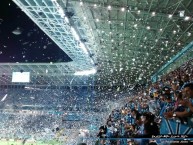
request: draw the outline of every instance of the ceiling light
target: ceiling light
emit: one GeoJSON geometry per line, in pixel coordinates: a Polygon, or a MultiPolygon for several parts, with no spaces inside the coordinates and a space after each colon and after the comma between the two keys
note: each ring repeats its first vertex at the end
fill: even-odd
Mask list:
{"type": "Polygon", "coordinates": [[[99,22],[99,19],[97,17],[96,22],[99,22]]]}
{"type": "Polygon", "coordinates": [[[152,12],[152,16],[155,16],[156,13],[154,12],[152,12]]]}
{"type": "Polygon", "coordinates": [[[88,75],[95,74],[96,73],[96,69],[92,69],[92,70],[78,71],[73,74],[75,75],[88,75]]]}
{"type": "Polygon", "coordinates": [[[161,33],[163,30],[161,27],[160,29],[161,33]]]}
{"type": "Polygon", "coordinates": [[[170,14],[169,13],[168,18],[172,18],[172,16],[174,15],[170,14]]]}
{"type": "Polygon", "coordinates": [[[97,6],[95,3],[94,5],[95,9],[97,6]]]}
{"type": "Polygon", "coordinates": [[[84,20],[86,20],[86,17],[84,15],[84,20]]]}
{"type": "Polygon", "coordinates": [[[134,26],[136,29],[137,25],[137,24],[135,24],[134,26]]]}
{"type": "Polygon", "coordinates": [[[185,11],[183,10],[184,11],[179,11],[179,13],[180,17],[184,17],[185,11]]]}
{"type": "Polygon", "coordinates": [[[69,21],[68,17],[64,17],[65,21],[65,22],[69,23],[69,21]]]}
{"type": "Polygon", "coordinates": [[[145,27],[149,30],[150,28],[150,26],[145,27]]]}
{"type": "Polygon", "coordinates": [[[76,31],[72,26],[71,28],[72,34],[77,41],[81,40],[80,39],[80,38],[76,31]]]}
{"type": "Polygon", "coordinates": [[[137,13],[140,14],[140,12],[142,11],[138,10],[137,13]]]}
{"type": "Polygon", "coordinates": [[[181,46],[179,45],[181,45],[180,41],[177,45],[181,46]]]}
{"type": "Polygon", "coordinates": [[[121,7],[121,11],[124,12],[125,10],[124,6],[122,9],[121,7]]]}
{"type": "Polygon", "coordinates": [[[83,4],[82,0],[80,3],[81,7],[83,4]]]}
{"type": "Polygon", "coordinates": [[[80,44],[79,44],[81,49],[83,50],[85,54],[88,54],[88,52],[86,48],[84,43],[80,42],[80,44]]]}
{"type": "Polygon", "coordinates": [[[111,6],[110,5],[107,7],[109,11],[110,9],[111,11],[111,6]]]}
{"type": "Polygon", "coordinates": [[[112,21],[108,21],[109,25],[111,22],[112,21]]]}
{"type": "Polygon", "coordinates": [[[62,17],[66,16],[65,15],[63,10],[60,6],[58,11],[61,16],[62,17]]]}
{"type": "Polygon", "coordinates": [[[191,36],[191,34],[192,33],[188,32],[187,36],[191,36]]]}
{"type": "Polygon", "coordinates": [[[190,18],[191,17],[187,16],[183,19],[186,21],[190,20],[190,18]]]}
{"type": "Polygon", "coordinates": [[[173,34],[176,34],[176,30],[175,31],[174,29],[173,34]]]}

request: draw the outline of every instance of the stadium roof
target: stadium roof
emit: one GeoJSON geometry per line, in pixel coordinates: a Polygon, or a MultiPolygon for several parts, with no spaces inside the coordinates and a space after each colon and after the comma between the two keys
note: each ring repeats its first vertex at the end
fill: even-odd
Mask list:
{"type": "Polygon", "coordinates": [[[15,21],[7,21],[10,15],[6,15],[6,11],[2,10],[2,17],[0,23],[2,34],[6,34],[7,39],[2,39],[0,55],[1,57],[1,75],[0,79],[3,84],[10,84],[11,76],[11,71],[30,71],[33,79],[40,74],[49,82],[58,83],[63,81],[65,75],[72,75],[77,71],[97,69],[97,73],[95,78],[96,84],[110,85],[119,84],[130,84],[140,80],[148,80],[157,70],[174,56],[184,47],[190,43],[192,39],[193,19],[193,4],[192,0],[142,0],[138,1],[132,0],[121,0],[117,1],[113,0],[45,0],[12,0],[17,4],[18,8],[12,2],[4,4],[14,10],[16,19],[11,18],[15,21]],[[8,24],[8,26],[5,32],[3,24],[8,24]],[[75,30],[78,38],[74,37],[73,32],[75,30]],[[16,46],[20,49],[13,50],[16,46]],[[29,17],[34,23],[30,22],[29,17]]]}

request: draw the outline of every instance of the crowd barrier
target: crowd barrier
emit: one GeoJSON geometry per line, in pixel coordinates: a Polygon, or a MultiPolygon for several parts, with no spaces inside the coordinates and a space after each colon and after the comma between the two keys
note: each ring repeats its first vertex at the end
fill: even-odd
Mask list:
{"type": "Polygon", "coordinates": [[[172,135],[186,135],[193,136],[193,128],[185,124],[183,124],[177,120],[173,119],[170,119],[168,120],[164,118],[162,118],[160,129],[160,134],[167,135],[167,134],[172,135]]]}

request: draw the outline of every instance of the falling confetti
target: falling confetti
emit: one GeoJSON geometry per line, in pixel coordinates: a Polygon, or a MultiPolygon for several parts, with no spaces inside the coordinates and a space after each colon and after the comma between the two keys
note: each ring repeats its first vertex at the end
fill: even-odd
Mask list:
{"type": "Polygon", "coordinates": [[[18,27],[16,29],[12,31],[13,34],[18,35],[22,34],[22,29],[18,27]]]}
{"type": "Polygon", "coordinates": [[[4,20],[0,18],[0,25],[3,21],[4,20]]]}

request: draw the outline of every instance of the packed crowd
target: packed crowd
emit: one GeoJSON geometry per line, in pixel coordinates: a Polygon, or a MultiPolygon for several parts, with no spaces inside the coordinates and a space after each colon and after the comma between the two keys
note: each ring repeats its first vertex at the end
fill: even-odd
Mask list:
{"type": "Polygon", "coordinates": [[[17,114],[11,114],[1,113],[0,116],[1,120],[0,121],[0,138],[20,139],[27,139],[32,138],[35,140],[41,140],[45,139],[49,140],[54,138],[55,134],[55,132],[51,130],[57,128],[55,127],[61,125],[62,122],[56,116],[40,115],[35,115],[37,116],[26,114],[21,114],[23,113],[17,114]]]}
{"type": "Polygon", "coordinates": [[[65,120],[61,115],[57,115],[54,111],[63,112],[71,111],[78,112],[85,112],[89,111],[94,112],[93,115],[81,115],[82,117],[88,119],[84,122],[93,122],[93,117],[95,122],[102,121],[96,118],[96,113],[108,112],[112,107],[107,107],[111,103],[121,99],[126,100],[122,108],[118,106],[124,103],[118,103],[117,108],[113,109],[111,113],[107,117],[106,124],[101,126],[97,135],[100,139],[98,143],[101,144],[105,144],[118,145],[130,143],[131,144],[144,144],[149,142],[149,140],[144,142],[140,140],[133,140],[127,138],[140,138],[151,137],[151,135],[158,135],[161,133],[160,128],[163,119],[173,120],[179,122],[184,125],[192,127],[193,123],[191,117],[193,110],[192,104],[193,92],[193,71],[192,60],[181,67],[162,77],[156,82],[133,90],[129,97],[125,98],[123,96],[127,95],[131,90],[124,92],[119,87],[115,89],[103,89],[102,91],[88,88],[72,89],[26,89],[8,89],[0,90],[1,99],[0,106],[0,138],[27,138],[28,135],[38,140],[47,139],[53,139],[61,128],[71,129],[78,128],[83,124],[77,125],[78,121],[80,124],[82,121],[75,119],[75,120],[68,115],[69,118],[65,120]],[[126,138],[126,140],[122,140],[118,138],[126,138]],[[46,110],[53,110],[50,112],[46,112],[46,110]],[[22,112],[22,110],[27,110],[27,112],[22,112]]]}
{"type": "Polygon", "coordinates": [[[115,109],[111,112],[105,124],[99,128],[99,132],[97,136],[100,138],[98,144],[109,144],[114,145],[127,144],[127,141],[131,144],[149,144],[149,140],[145,142],[141,140],[135,141],[127,140],[122,139],[122,141],[116,138],[143,138],[150,137],[162,134],[171,134],[168,132],[161,132],[161,126],[163,119],[175,121],[187,126],[192,127],[193,125],[193,120],[192,116],[193,112],[193,60],[190,60],[185,64],[173,71],[168,74],[161,77],[158,81],[147,86],[142,89],[138,89],[135,95],[128,98],[123,107],[115,109]]]}
{"type": "Polygon", "coordinates": [[[84,87],[76,88],[78,87],[71,88],[67,87],[62,89],[41,89],[37,87],[31,88],[18,88],[14,89],[6,88],[0,90],[0,138],[5,139],[9,138],[12,139],[25,139],[32,138],[35,140],[51,140],[56,138],[56,136],[58,140],[58,133],[61,130],[65,129],[65,133],[60,135],[60,137],[65,138],[67,132],[77,129],[78,133],[79,129],[84,127],[93,130],[97,129],[98,123],[100,123],[106,115],[106,112],[110,109],[106,104],[111,98],[110,96],[117,94],[119,92],[113,90],[103,91],[96,91],[90,88],[84,87]],[[100,98],[101,96],[106,96],[101,100],[100,98]],[[55,131],[58,126],[59,130],[55,131]]]}
{"type": "Polygon", "coordinates": [[[1,89],[0,92],[0,97],[2,100],[0,103],[0,109],[6,109],[12,107],[12,108],[16,107],[20,107],[27,108],[27,106],[35,107],[38,109],[44,108],[45,109],[53,109],[55,108],[60,110],[77,111],[95,111],[93,112],[105,111],[105,103],[109,101],[113,101],[113,97],[111,97],[115,95],[114,100],[121,98],[120,91],[114,90],[95,90],[88,87],[89,88],[83,87],[77,88],[51,89],[40,89],[37,87],[33,87],[35,88],[31,88],[7,89],[1,89]],[[102,97],[103,99],[100,98],[102,97]]]}

